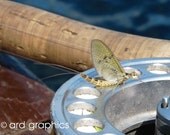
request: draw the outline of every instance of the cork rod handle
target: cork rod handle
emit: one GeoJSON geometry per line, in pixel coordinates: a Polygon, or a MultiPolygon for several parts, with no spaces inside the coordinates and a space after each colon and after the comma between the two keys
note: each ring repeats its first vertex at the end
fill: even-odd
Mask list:
{"type": "Polygon", "coordinates": [[[25,57],[43,62],[57,64],[72,68],[80,71],[85,70],[92,67],[90,52],[90,44],[92,39],[99,39],[106,43],[110,47],[114,53],[120,60],[129,59],[141,58],[148,57],[170,57],[170,42],[166,40],[155,39],[132,35],[109,30],[97,27],[76,21],[42,10],[10,1],[0,1],[0,49],[4,51],[25,57]]]}

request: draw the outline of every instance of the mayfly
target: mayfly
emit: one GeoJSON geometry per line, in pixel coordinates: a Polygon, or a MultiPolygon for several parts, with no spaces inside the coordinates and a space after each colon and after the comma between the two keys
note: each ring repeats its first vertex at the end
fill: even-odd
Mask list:
{"type": "Polygon", "coordinates": [[[136,72],[126,73],[122,66],[121,65],[118,60],[114,55],[110,49],[101,41],[97,39],[93,39],[91,43],[91,53],[94,66],[100,77],[102,77],[102,79],[94,78],[87,76],[89,75],[84,74],[80,74],[82,78],[83,78],[87,81],[91,83],[97,87],[104,87],[117,86],[123,83],[130,78],[137,78],[136,72]]]}

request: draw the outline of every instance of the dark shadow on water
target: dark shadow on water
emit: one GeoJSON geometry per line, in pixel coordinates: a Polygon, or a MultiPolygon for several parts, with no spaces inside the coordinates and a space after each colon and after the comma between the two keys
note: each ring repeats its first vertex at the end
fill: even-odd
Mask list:
{"type": "Polygon", "coordinates": [[[131,126],[128,130],[130,130],[124,133],[127,135],[154,135],[155,131],[155,121],[147,121],[149,122],[145,122],[140,125],[140,127],[136,128],[135,129],[136,125],[135,124],[132,128],[131,126]]]}

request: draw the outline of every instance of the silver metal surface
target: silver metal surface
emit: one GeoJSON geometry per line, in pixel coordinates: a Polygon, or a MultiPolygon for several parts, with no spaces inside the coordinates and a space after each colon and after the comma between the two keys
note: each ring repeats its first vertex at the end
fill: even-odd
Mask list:
{"type": "Polygon", "coordinates": [[[170,106],[169,108],[170,104],[170,100],[169,96],[165,96],[161,99],[163,100],[159,102],[157,106],[157,114],[155,124],[155,135],[169,135],[170,133],[170,106]]]}
{"type": "Polygon", "coordinates": [[[161,108],[162,107],[163,108],[167,108],[169,103],[169,98],[170,100],[169,96],[166,96],[162,98],[161,108]]]}
{"type": "MultiPolygon", "coordinates": [[[[93,133],[93,134],[104,135],[122,135],[135,125],[136,128],[147,121],[154,120],[156,115],[156,107],[158,102],[165,96],[170,95],[170,58],[157,58],[155,59],[141,59],[126,61],[121,62],[122,66],[126,69],[134,70],[140,74],[138,79],[125,81],[125,83],[115,89],[111,88],[96,89],[90,84],[83,79],[78,75],[77,75],[68,81],[59,88],[55,95],[51,105],[51,115],[54,122],[64,125],[62,126],[56,126],[56,131],[61,134],[66,135],[79,135],[77,134],[85,135],[93,133]]],[[[92,77],[97,76],[95,69],[91,69],[83,73],[92,77]]]]}

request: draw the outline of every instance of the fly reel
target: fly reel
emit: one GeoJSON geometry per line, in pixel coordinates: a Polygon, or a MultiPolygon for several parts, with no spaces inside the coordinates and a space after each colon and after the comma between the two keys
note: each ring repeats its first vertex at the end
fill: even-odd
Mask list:
{"type": "MultiPolygon", "coordinates": [[[[85,134],[108,135],[125,135],[123,134],[132,135],[139,135],[143,134],[148,135],[154,135],[155,131],[155,124],[157,105],[161,101],[162,97],[170,95],[170,58],[156,58],[154,59],[141,59],[125,61],[121,63],[122,67],[128,72],[132,71],[138,73],[138,79],[128,79],[122,84],[116,87],[98,88],[84,80],[79,74],[69,80],[59,88],[54,97],[51,106],[51,115],[53,120],[55,124],[56,132],[65,135],[81,135],[85,134]],[[147,126],[150,131],[146,133],[146,130],[142,130],[142,128],[147,128],[147,126]]],[[[91,69],[83,73],[89,76],[94,77],[98,76],[98,75],[95,69],[91,69]]]]}

